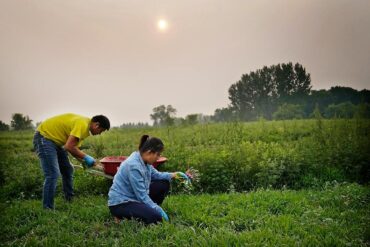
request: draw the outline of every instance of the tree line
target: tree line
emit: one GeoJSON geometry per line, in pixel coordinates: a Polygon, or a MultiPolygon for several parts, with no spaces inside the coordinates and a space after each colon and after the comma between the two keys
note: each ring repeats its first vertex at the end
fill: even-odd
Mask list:
{"type": "Polygon", "coordinates": [[[335,117],[342,118],[348,118],[352,117],[357,113],[366,118],[370,118],[370,91],[366,89],[359,91],[349,87],[344,87],[338,86],[332,87],[328,90],[323,89],[319,90],[312,90],[311,79],[310,75],[303,66],[298,63],[294,64],[291,63],[274,65],[268,67],[266,66],[261,69],[242,75],[241,79],[235,83],[231,85],[228,91],[230,103],[228,107],[216,109],[212,119],[217,122],[224,121],[238,120],[245,121],[251,121],[262,117],[269,120],[274,119],[278,119],[311,118],[316,107],[322,113],[324,117],[331,118],[335,117]]]}
{"type": "Polygon", "coordinates": [[[294,64],[290,62],[270,66],[270,67],[265,66],[261,69],[242,75],[240,80],[230,86],[228,93],[230,102],[228,106],[224,108],[216,109],[213,115],[207,116],[200,114],[190,114],[183,118],[176,118],[176,109],[170,105],[167,106],[163,105],[153,108],[153,114],[149,115],[154,122],[154,126],[169,125],[189,125],[202,122],[252,121],[262,118],[269,120],[276,119],[276,120],[312,118],[319,113],[324,117],[329,118],[351,118],[357,116],[364,118],[370,118],[370,91],[366,89],[359,91],[349,87],[334,86],[329,89],[312,90],[311,79],[310,75],[302,65],[298,63],[294,64]]]}
{"type": "MultiPolygon", "coordinates": [[[[177,110],[171,105],[161,105],[153,108],[150,117],[153,121],[153,126],[190,125],[198,123],[217,122],[240,121],[252,121],[262,118],[269,120],[297,119],[310,118],[319,111],[323,117],[330,118],[350,118],[357,116],[364,118],[370,118],[370,90],[364,89],[359,91],[350,87],[335,86],[327,90],[323,89],[317,90],[312,90],[311,80],[311,76],[301,64],[289,62],[270,66],[270,67],[265,66],[261,69],[242,75],[240,80],[231,85],[228,91],[230,103],[227,107],[216,109],[213,115],[208,116],[200,113],[190,114],[184,117],[176,117],[177,110]]],[[[0,130],[7,130],[12,129],[17,130],[34,128],[32,121],[28,116],[24,116],[19,113],[14,113],[12,117],[11,125],[9,126],[0,120],[0,130]]],[[[148,123],[124,123],[119,127],[126,128],[148,127],[148,123]]]]}

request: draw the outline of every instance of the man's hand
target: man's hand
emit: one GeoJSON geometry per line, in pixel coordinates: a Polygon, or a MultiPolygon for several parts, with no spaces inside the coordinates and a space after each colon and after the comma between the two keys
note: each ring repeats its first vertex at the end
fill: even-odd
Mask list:
{"type": "Polygon", "coordinates": [[[83,159],[88,167],[91,168],[93,165],[94,167],[95,161],[96,160],[92,157],[86,154],[83,159]]]}

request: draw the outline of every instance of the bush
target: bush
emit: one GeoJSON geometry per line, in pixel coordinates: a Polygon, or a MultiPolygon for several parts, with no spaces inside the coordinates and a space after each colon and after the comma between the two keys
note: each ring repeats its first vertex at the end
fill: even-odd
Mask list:
{"type": "MultiPolygon", "coordinates": [[[[262,187],[286,188],[300,188],[320,186],[328,181],[369,183],[370,175],[370,153],[367,149],[370,145],[370,120],[362,119],[347,119],[327,120],[318,118],[314,120],[274,121],[263,121],[248,123],[236,122],[232,123],[185,126],[166,128],[141,128],[112,130],[99,137],[90,137],[84,143],[84,151],[99,158],[104,156],[129,155],[136,150],[139,139],[143,134],[160,137],[165,145],[164,156],[168,158],[168,162],[160,166],[161,171],[184,171],[190,167],[199,170],[201,174],[199,183],[194,188],[194,193],[205,192],[213,193],[220,192],[246,191],[262,187]]],[[[38,158],[32,151],[32,131],[21,131],[19,132],[0,132],[0,174],[1,194],[4,199],[24,197],[41,197],[43,177],[38,158]]],[[[99,195],[108,193],[111,181],[101,177],[95,177],[82,171],[75,171],[75,187],[77,194],[94,194],[99,195]]],[[[173,192],[181,192],[182,188],[174,185],[173,192]]]]}
{"type": "Polygon", "coordinates": [[[283,105],[279,106],[277,111],[273,113],[273,119],[277,120],[296,119],[301,119],[305,116],[304,115],[303,107],[299,105],[290,104],[284,103],[283,105]]]}
{"type": "Polygon", "coordinates": [[[331,104],[325,109],[325,113],[324,116],[328,118],[352,118],[354,115],[356,111],[356,106],[350,102],[342,102],[344,103],[336,104],[331,104]]]}

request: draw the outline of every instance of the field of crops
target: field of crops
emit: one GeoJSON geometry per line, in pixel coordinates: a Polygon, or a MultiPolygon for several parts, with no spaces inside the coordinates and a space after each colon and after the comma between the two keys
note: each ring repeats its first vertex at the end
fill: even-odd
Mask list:
{"type": "MultiPolygon", "coordinates": [[[[370,171],[370,121],[358,119],[348,120],[316,120],[270,121],[198,125],[166,128],[114,129],[98,137],[89,137],[83,146],[85,152],[97,158],[114,155],[127,155],[136,150],[141,134],[147,134],[161,138],[166,145],[163,154],[170,160],[159,168],[167,171],[182,170],[192,167],[200,171],[200,180],[191,191],[182,189],[181,184],[173,184],[171,195],[165,200],[164,207],[171,219],[170,223],[147,227],[131,221],[125,221],[118,225],[114,224],[107,207],[107,194],[111,181],[102,177],[93,176],[82,170],[75,170],[75,182],[76,200],[70,205],[58,198],[55,212],[46,212],[41,209],[41,192],[43,179],[38,159],[32,149],[32,131],[18,132],[0,132],[0,143],[1,243],[7,245],[75,245],[182,246],[238,246],[247,244],[259,246],[271,245],[340,246],[366,246],[370,238],[370,191],[369,187],[370,171]]],[[[57,193],[61,194],[60,182],[57,193]]],[[[77,160],[71,159],[72,163],[78,164],[77,160]]]]}

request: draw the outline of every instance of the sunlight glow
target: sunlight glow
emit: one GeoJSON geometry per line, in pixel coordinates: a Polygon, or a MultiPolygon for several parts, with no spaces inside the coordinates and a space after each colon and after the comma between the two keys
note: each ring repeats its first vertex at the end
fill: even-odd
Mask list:
{"type": "Polygon", "coordinates": [[[159,30],[162,31],[166,31],[168,27],[168,24],[166,20],[162,19],[160,20],[159,20],[157,25],[159,30]]]}

